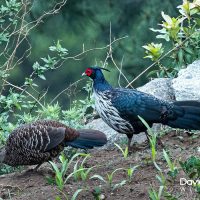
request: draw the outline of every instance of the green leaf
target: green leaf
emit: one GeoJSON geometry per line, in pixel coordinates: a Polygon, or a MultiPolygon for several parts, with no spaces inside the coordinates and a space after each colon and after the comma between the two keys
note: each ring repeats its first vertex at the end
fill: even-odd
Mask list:
{"type": "Polygon", "coordinates": [[[56,196],[55,200],[63,200],[60,198],[62,197],[56,196]]]}
{"type": "Polygon", "coordinates": [[[191,48],[187,47],[185,47],[184,50],[188,53],[192,55],[194,54],[194,52],[191,48]]]}
{"type": "Polygon", "coordinates": [[[46,80],[45,76],[43,74],[39,74],[41,75],[38,75],[41,79],[46,80]]]}
{"type": "Polygon", "coordinates": [[[174,169],[174,167],[166,151],[164,150],[166,149],[163,149],[163,153],[164,157],[167,162],[168,166],[169,166],[171,171],[175,170],[174,169]]]}
{"type": "Polygon", "coordinates": [[[56,183],[59,189],[62,190],[64,186],[64,183],[62,174],[58,168],[56,164],[51,161],[48,162],[52,165],[52,166],[56,174],[56,183]]]}
{"type": "Polygon", "coordinates": [[[76,191],[73,195],[71,199],[72,200],[76,200],[76,199],[81,191],[83,191],[83,189],[80,189],[76,190],[76,191]]]}
{"type": "Polygon", "coordinates": [[[114,143],[114,144],[122,153],[125,159],[126,158],[128,157],[128,146],[127,148],[126,146],[124,151],[121,146],[116,143],[114,143]]]}
{"type": "Polygon", "coordinates": [[[149,133],[152,135],[153,135],[153,134],[152,130],[148,124],[143,118],[138,115],[138,117],[146,127],[147,128],[149,133]]]}
{"type": "Polygon", "coordinates": [[[102,176],[98,175],[92,175],[94,176],[90,177],[90,179],[98,179],[105,183],[107,183],[107,182],[102,176]]]}
{"type": "Polygon", "coordinates": [[[164,186],[160,186],[159,189],[158,198],[161,199],[162,193],[164,189],[164,186]]]}
{"type": "Polygon", "coordinates": [[[35,62],[32,67],[34,70],[38,70],[40,67],[39,63],[37,62],[35,62]]]}
{"type": "Polygon", "coordinates": [[[183,60],[184,62],[183,57],[183,50],[181,48],[178,52],[178,59],[182,66],[183,60]]]}
{"type": "Polygon", "coordinates": [[[126,180],[122,180],[121,182],[114,185],[112,189],[113,190],[117,189],[117,188],[121,187],[126,184],[126,180]]]}
{"type": "Polygon", "coordinates": [[[79,169],[71,173],[65,178],[64,183],[65,185],[69,179],[73,176],[74,176],[74,174],[79,172],[83,170],[84,169],[79,169]]]}
{"type": "Polygon", "coordinates": [[[162,10],[161,14],[164,20],[169,24],[173,23],[172,22],[172,18],[168,15],[166,15],[162,10]]]}

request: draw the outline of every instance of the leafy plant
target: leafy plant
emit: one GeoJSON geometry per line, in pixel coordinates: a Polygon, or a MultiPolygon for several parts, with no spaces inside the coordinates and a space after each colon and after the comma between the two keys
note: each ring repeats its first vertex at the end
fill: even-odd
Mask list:
{"type": "Polygon", "coordinates": [[[153,61],[157,61],[161,56],[164,50],[163,50],[161,42],[160,44],[150,43],[152,44],[145,45],[142,47],[146,49],[145,53],[148,55],[144,57],[146,58],[149,58],[153,61]]]}
{"type": "Polygon", "coordinates": [[[60,190],[62,190],[64,186],[64,176],[67,169],[68,160],[65,158],[64,154],[61,154],[59,157],[59,159],[61,163],[61,169],[59,169],[57,165],[51,161],[49,161],[52,166],[52,167],[55,172],[55,180],[56,184],[60,190]]]}
{"type": "Polygon", "coordinates": [[[77,190],[76,190],[71,199],[72,200],[76,200],[79,194],[79,193],[83,191],[83,189],[79,189],[77,190]]]}
{"type": "Polygon", "coordinates": [[[117,188],[121,187],[126,184],[126,180],[123,180],[119,183],[115,183],[114,185],[113,181],[113,177],[116,172],[120,170],[124,170],[123,168],[120,168],[116,169],[112,172],[111,173],[107,173],[106,179],[105,179],[100,175],[94,175],[89,179],[98,179],[103,182],[107,184],[107,185],[111,190],[115,190],[117,188]]]}
{"type": "Polygon", "coordinates": [[[150,128],[148,124],[142,117],[138,116],[138,117],[146,127],[148,131],[149,136],[148,140],[149,139],[151,150],[152,160],[154,164],[154,166],[155,166],[157,170],[161,171],[160,167],[157,165],[156,161],[156,157],[157,153],[156,148],[157,135],[155,132],[154,134],[151,128],[150,128]]]}
{"type": "MultiPolygon", "coordinates": [[[[199,158],[195,156],[192,156],[190,157],[184,162],[181,161],[179,162],[181,167],[186,174],[189,178],[195,181],[198,181],[200,177],[200,158],[199,158]]],[[[198,183],[193,183],[192,187],[193,186],[195,188],[196,192],[200,194],[200,184],[198,183]]]]}
{"type": "Polygon", "coordinates": [[[145,58],[149,58],[157,64],[159,70],[154,70],[150,72],[151,75],[155,74],[159,77],[175,77],[180,69],[189,64],[200,57],[199,49],[200,47],[200,35],[199,31],[200,23],[199,17],[200,11],[200,5],[198,1],[194,0],[192,2],[188,0],[183,0],[183,3],[177,7],[179,14],[177,17],[172,17],[162,12],[161,13],[163,20],[159,25],[162,29],[157,29],[151,28],[151,30],[157,34],[156,38],[160,40],[161,38],[165,42],[157,44],[151,43],[143,46],[146,54],[145,58]]]}
{"type": "MultiPolygon", "coordinates": [[[[76,172],[74,172],[69,175],[65,178],[66,173],[70,165],[73,161],[73,160],[79,156],[87,156],[87,154],[80,153],[76,153],[70,160],[67,159],[63,153],[59,156],[59,159],[61,163],[61,167],[59,170],[59,168],[54,162],[50,161],[49,161],[55,173],[55,182],[59,189],[59,190],[63,190],[64,186],[64,185],[68,180],[69,178],[73,176],[74,173],[78,173],[76,172]]],[[[52,179],[48,178],[48,182],[51,183],[52,183],[52,179]]]]}
{"type": "Polygon", "coordinates": [[[4,164],[0,164],[0,175],[7,174],[19,171],[23,170],[23,167],[19,166],[21,167],[16,167],[14,168],[10,166],[4,164]]]}
{"type": "Polygon", "coordinates": [[[84,165],[85,162],[88,157],[90,157],[90,153],[89,155],[88,153],[82,161],[79,167],[78,163],[79,165],[79,160],[75,163],[73,171],[73,176],[75,181],[78,181],[80,178],[82,181],[86,181],[88,178],[89,174],[91,171],[95,166],[93,166],[89,168],[85,168],[84,165]]]}
{"type": "Polygon", "coordinates": [[[73,101],[73,102],[70,108],[68,109],[70,110],[62,111],[63,117],[66,123],[70,126],[72,126],[76,128],[81,128],[83,125],[85,121],[84,122],[85,116],[85,112],[87,108],[87,106],[84,106],[81,101],[73,101]]]}
{"type": "Polygon", "coordinates": [[[128,153],[128,147],[126,146],[124,150],[123,150],[121,146],[116,143],[113,144],[121,151],[124,158],[126,159],[128,156],[129,151],[128,153]]]}
{"type": "Polygon", "coordinates": [[[180,194],[178,195],[174,195],[169,192],[165,191],[163,193],[163,198],[164,196],[166,200],[179,200],[181,195],[180,194]]]}
{"type": "Polygon", "coordinates": [[[195,156],[192,156],[190,157],[184,162],[181,161],[179,162],[181,167],[185,173],[186,173],[189,178],[194,179],[199,179],[200,177],[200,158],[199,158],[195,156]]]}
{"type": "Polygon", "coordinates": [[[59,120],[60,118],[60,113],[61,109],[59,105],[58,104],[57,102],[56,104],[52,105],[48,105],[37,111],[41,117],[42,118],[46,119],[50,119],[59,120]]]}
{"type": "Polygon", "coordinates": [[[83,100],[76,100],[72,102],[70,108],[67,110],[63,110],[62,113],[63,118],[66,124],[67,124],[76,128],[82,128],[88,118],[92,117],[92,113],[94,105],[94,99],[91,98],[92,89],[91,82],[88,82],[83,88],[87,93],[88,94],[86,98],[83,100]]]}
{"type": "Polygon", "coordinates": [[[176,177],[178,173],[178,169],[175,165],[175,160],[173,163],[171,160],[169,156],[165,150],[163,148],[163,155],[168,165],[169,169],[168,175],[172,177],[173,179],[176,178],[176,177]]]}
{"type": "Polygon", "coordinates": [[[161,184],[158,191],[156,191],[152,186],[151,189],[150,188],[148,192],[149,192],[149,198],[152,200],[159,200],[163,199],[170,200],[178,200],[180,196],[176,196],[172,194],[168,191],[166,190],[168,189],[167,186],[167,182],[166,178],[162,172],[163,171],[159,171],[159,175],[156,175],[156,177],[160,183],[161,184]]]}
{"type": "Polygon", "coordinates": [[[127,171],[128,181],[131,182],[133,174],[138,167],[138,165],[131,167],[127,169],[127,171]]]}
{"type": "Polygon", "coordinates": [[[159,184],[166,187],[166,181],[167,183],[166,178],[162,171],[159,171],[159,175],[156,175],[157,180],[161,183],[159,184]]]}
{"type": "MultiPolygon", "coordinates": [[[[71,196],[70,200],[76,200],[78,196],[80,193],[81,192],[85,189],[77,189],[74,193],[72,197],[71,196]]],[[[67,200],[69,200],[68,196],[64,193],[62,192],[61,192],[65,198],[67,200]]],[[[63,199],[59,196],[56,196],[55,200],[61,200],[63,199]]]]}
{"type": "Polygon", "coordinates": [[[163,192],[164,186],[160,186],[159,189],[158,193],[155,189],[152,189],[154,188],[149,189],[148,194],[149,192],[149,198],[152,200],[161,200],[161,197],[163,192]]]}
{"type": "Polygon", "coordinates": [[[96,187],[92,190],[92,195],[94,196],[95,200],[101,200],[101,195],[102,191],[100,187],[98,186],[96,187]]]}

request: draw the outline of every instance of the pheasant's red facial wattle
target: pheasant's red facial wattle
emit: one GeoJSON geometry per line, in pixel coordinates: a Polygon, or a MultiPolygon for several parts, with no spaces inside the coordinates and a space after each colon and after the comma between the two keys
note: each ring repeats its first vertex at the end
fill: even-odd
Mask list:
{"type": "Polygon", "coordinates": [[[87,68],[85,72],[86,75],[90,77],[91,76],[93,71],[92,70],[91,68],[87,68]]]}

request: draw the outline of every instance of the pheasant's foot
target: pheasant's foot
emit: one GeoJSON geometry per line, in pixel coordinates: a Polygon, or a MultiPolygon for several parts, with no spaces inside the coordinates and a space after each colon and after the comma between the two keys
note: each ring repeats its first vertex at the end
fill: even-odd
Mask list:
{"type": "Polygon", "coordinates": [[[158,144],[159,145],[163,148],[165,148],[165,146],[159,137],[157,138],[158,144]]]}
{"type": "Polygon", "coordinates": [[[138,146],[138,145],[134,143],[133,145],[129,146],[128,145],[128,150],[129,154],[132,154],[139,150],[141,150],[138,146]]]}

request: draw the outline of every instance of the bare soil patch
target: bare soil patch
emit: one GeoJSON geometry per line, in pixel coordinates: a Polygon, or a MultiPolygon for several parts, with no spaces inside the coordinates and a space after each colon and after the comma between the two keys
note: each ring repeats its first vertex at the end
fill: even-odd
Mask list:
{"type": "MultiPolygon", "coordinates": [[[[151,161],[151,153],[150,148],[141,149],[132,154],[126,159],[124,159],[120,151],[115,148],[112,150],[90,150],[91,156],[85,164],[85,167],[97,166],[90,172],[90,177],[95,174],[102,175],[105,179],[107,174],[118,168],[122,168],[126,169],[135,165],[140,165],[134,174],[131,181],[113,191],[105,184],[99,180],[94,179],[85,181],[86,182],[80,181],[75,182],[73,178],[71,178],[64,188],[63,193],[67,195],[70,199],[76,190],[80,188],[85,189],[78,195],[78,199],[83,200],[91,200],[95,199],[92,193],[95,187],[99,186],[101,189],[102,199],[117,200],[145,200],[149,199],[148,191],[152,185],[157,191],[159,187],[159,183],[156,177],[158,173],[151,161]]],[[[56,185],[49,185],[46,179],[46,176],[54,176],[49,163],[45,164],[36,172],[26,171],[32,167],[29,167],[21,172],[18,172],[1,176],[0,177],[0,196],[2,199],[29,200],[52,200],[59,196],[63,199],[65,199],[64,195],[58,190],[56,185]]],[[[189,136],[188,133],[171,131],[161,138],[167,149],[168,149],[173,160],[175,159],[184,161],[192,155],[199,156],[198,148],[200,145],[200,137],[189,136]]],[[[180,186],[180,178],[187,177],[181,169],[175,180],[169,178],[167,183],[169,192],[177,197],[177,199],[186,200],[191,199],[200,199],[195,189],[190,186],[180,186]]],[[[157,163],[164,171],[167,178],[167,172],[168,170],[167,165],[162,155],[162,148],[158,147],[157,163]]],[[[118,183],[128,178],[125,170],[119,170],[114,175],[114,183],[118,183]]],[[[73,172],[71,168],[69,173],[73,172]]],[[[178,161],[177,164],[179,166],[178,161]]]]}

